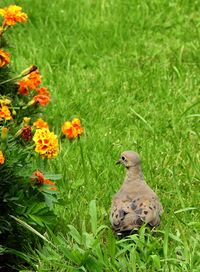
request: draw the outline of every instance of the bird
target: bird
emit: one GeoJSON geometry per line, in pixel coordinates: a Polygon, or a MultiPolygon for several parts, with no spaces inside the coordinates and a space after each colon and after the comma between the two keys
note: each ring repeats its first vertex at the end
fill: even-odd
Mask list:
{"type": "Polygon", "coordinates": [[[111,210],[110,215],[110,221],[113,229],[117,235],[130,234],[133,230],[137,230],[144,224],[149,225],[152,229],[160,224],[160,219],[163,212],[163,208],[158,197],[154,191],[150,188],[144,179],[142,172],[141,165],[141,161],[139,156],[136,152],[132,151],[124,151],[121,155],[120,159],[115,164],[122,164],[126,169],[126,175],[123,183],[120,189],[114,196],[112,200],[111,210]]]}

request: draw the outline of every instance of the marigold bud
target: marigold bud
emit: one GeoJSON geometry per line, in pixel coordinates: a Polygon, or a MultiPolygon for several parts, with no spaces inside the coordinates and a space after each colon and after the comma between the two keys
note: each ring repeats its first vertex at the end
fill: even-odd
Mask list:
{"type": "Polygon", "coordinates": [[[26,117],[24,117],[23,120],[23,126],[27,126],[29,123],[31,119],[32,118],[26,117]]]}
{"type": "Polygon", "coordinates": [[[22,77],[26,76],[31,73],[37,70],[37,66],[33,65],[31,65],[31,66],[21,72],[20,76],[22,77]]]}
{"type": "Polygon", "coordinates": [[[7,127],[3,127],[1,131],[1,150],[5,151],[3,150],[5,150],[7,146],[8,136],[8,128],[7,127]]]}
{"type": "Polygon", "coordinates": [[[8,136],[8,128],[7,127],[3,127],[1,133],[1,139],[2,141],[6,141],[8,136]]]}

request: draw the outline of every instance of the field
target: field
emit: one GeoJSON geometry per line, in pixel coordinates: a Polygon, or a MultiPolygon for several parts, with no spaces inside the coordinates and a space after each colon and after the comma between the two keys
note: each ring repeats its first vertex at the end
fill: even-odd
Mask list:
{"type": "MultiPolygon", "coordinates": [[[[61,136],[61,127],[64,122],[74,117],[80,118],[85,130],[79,141],[61,140],[60,155],[51,162],[51,171],[62,174],[62,179],[57,182],[63,204],[55,207],[59,220],[56,230],[44,235],[48,240],[38,251],[30,251],[27,246],[27,259],[31,266],[30,270],[25,268],[20,271],[93,271],[113,271],[200,271],[200,218],[199,214],[200,182],[199,152],[200,134],[200,99],[200,8],[199,1],[177,1],[155,0],[151,1],[105,0],[59,0],[55,1],[43,0],[19,0],[14,3],[20,5],[29,17],[29,22],[8,33],[11,44],[11,51],[14,59],[12,66],[19,72],[31,64],[36,64],[43,75],[44,83],[52,92],[52,101],[45,111],[46,120],[57,134],[61,136]],[[143,227],[139,233],[120,240],[112,232],[109,220],[110,205],[113,196],[121,186],[124,176],[124,168],[114,165],[123,150],[136,150],[142,158],[143,173],[148,183],[157,193],[164,207],[164,212],[161,223],[156,232],[152,233],[143,227]]],[[[2,0],[1,6],[12,4],[11,0],[2,0]]]]}

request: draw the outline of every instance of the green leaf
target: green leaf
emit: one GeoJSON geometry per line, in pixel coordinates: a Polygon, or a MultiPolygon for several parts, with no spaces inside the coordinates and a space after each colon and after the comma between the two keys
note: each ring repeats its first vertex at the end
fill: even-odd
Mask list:
{"type": "Polygon", "coordinates": [[[54,180],[53,181],[62,179],[63,175],[61,174],[45,174],[45,178],[50,180],[54,180]]]}
{"type": "Polygon", "coordinates": [[[158,255],[153,255],[149,256],[151,257],[155,268],[158,269],[160,269],[161,268],[160,259],[158,255]]]}
{"type": "Polygon", "coordinates": [[[11,215],[9,216],[16,220],[19,224],[25,228],[38,236],[46,242],[50,244],[54,247],[55,247],[53,243],[50,241],[44,236],[28,224],[20,219],[14,216],[11,215]]]}
{"type": "Polygon", "coordinates": [[[96,235],[97,231],[97,213],[96,204],[96,200],[92,200],[89,204],[89,209],[90,221],[93,234],[96,235]]]}
{"type": "Polygon", "coordinates": [[[75,227],[71,225],[68,225],[69,229],[70,229],[69,233],[74,240],[75,240],[80,246],[82,242],[82,240],[81,236],[75,227]]]}

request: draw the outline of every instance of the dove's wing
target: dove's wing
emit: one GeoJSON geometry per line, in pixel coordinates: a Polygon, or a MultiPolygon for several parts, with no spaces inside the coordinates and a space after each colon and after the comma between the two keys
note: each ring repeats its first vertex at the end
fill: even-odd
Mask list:
{"type": "Polygon", "coordinates": [[[129,194],[129,195],[121,193],[122,194],[117,194],[113,201],[111,211],[110,221],[115,231],[118,232],[130,231],[135,228],[138,228],[144,223],[151,225],[153,227],[159,225],[160,221],[160,217],[162,213],[162,207],[156,195],[154,194],[149,195],[149,194],[138,195],[133,197],[129,194]]]}

